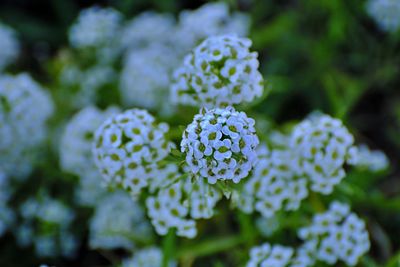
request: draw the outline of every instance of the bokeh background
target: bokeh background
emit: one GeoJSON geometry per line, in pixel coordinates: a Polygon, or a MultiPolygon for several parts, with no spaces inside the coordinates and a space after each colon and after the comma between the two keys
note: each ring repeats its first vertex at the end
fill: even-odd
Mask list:
{"type": "MultiPolygon", "coordinates": [[[[253,108],[273,124],[282,125],[301,119],[314,110],[319,110],[341,119],[354,134],[358,141],[385,152],[391,163],[390,169],[383,174],[373,176],[360,172],[349,178],[356,186],[347,192],[352,200],[353,208],[367,217],[372,243],[369,262],[364,262],[361,266],[395,266],[400,258],[400,55],[400,32],[388,33],[382,30],[366,12],[365,1],[349,1],[341,0],[331,1],[309,0],[305,1],[293,0],[274,1],[264,0],[243,0],[239,1],[226,1],[233,11],[241,11],[250,14],[251,20],[250,38],[253,42],[253,49],[259,52],[262,73],[268,82],[269,95],[253,108]]],[[[0,5],[0,21],[16,29],[22,46],[22,51],[16,62],[8,70],[12,73],[23,71],[30,72],[34,78],[51,89],[55,81],[53,76],[54,58],[58,57],[61,50],[68,46],[68,30],[82,9],[94,5],[115,7],[129,20],[145,10],[173,13],[176,17],[181,10],[198,8],[206,1],[146,0],[84,1],[66,0],[1,0],[0,5]]],[[[44,261],[59,266],[108,266],[111,258],[103,252],[89,250],[86,245],[88,232],[86,227],[76,225],[75,231],[83,237],[78,255],[71,259],[60,258],[44,260],[36,257],[32,248],[21,249],[17,246],[13,235],[7,232],[0,240],[0,266],[37,266],[44,261]]],[[[52,193],[66,199],[72,194],[74,184],[72,178],[58,170],[58,157],[49,149],[45,166],[36,170],[29,178],[28,182],[16,192],[14,204],[46,183],[52,193]],[[49,182],[46,177],[56,177],[49,182]]],[[[197,266],[218,266],[219,259],[224,259],[231,256],[222,253],[200,261],[197,266]]],[[[90,211],[77,207],[81,221],[89,220],[90,211]]]]}

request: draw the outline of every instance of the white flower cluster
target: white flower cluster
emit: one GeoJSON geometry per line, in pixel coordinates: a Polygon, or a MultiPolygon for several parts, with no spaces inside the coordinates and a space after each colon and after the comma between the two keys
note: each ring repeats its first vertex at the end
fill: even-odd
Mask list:
{"type": "Polygon", "coordinates": [[[180,45],[185,53],[197,45],[206,38],[212,36],[224,34],[236,34],[239,36],[247,36],[250,24],[250,19],[247,15],[237,12],[230,14],[228,5],[223,2],[218,2],[216,3],[208,3],[204,5],[196,10],[185,10],[180,13],[176,39],[180,41],[180,45]]]}
{"type": "Polygon", "coordinates": [[[368,169],[369,170],[375,172],[387,169],[389,165],[389,161],[386,155],[382,151],[376,150],[370,150],[366,144],[360,144],[362,145],[352,147],[349,152],[350,156],[348,163],[355,166],[368,169]]]}
{"type": "Polygon", "coordinates": [[[400,15],[399,17],[400,9],[400,1],[394,0],[369,0],[367,3],[366,8],[369,15],[374,18],[381,28],[385,31],[392,32],[396,32],[400,27],[400,15]]]}
{"type": "MultiPolygon", "coordinates": [[[[143,249],[136,252],[135,253],[132,257],[123,261],[122,267],[158,267],[162,266],[163,260],[163,254],[161,250],[159,248],[155,247],[150,247],[143,249]]],[[[176,263],[172,261],[168,262],[168,267],[172,267],[176,266],[176,263]]]]}
{"type": "Polygon", "coordinates": [[[265,266],[288,267],[309,267],[314,266],[316,262],[321,261],[331,265],[336,265],[339,259],[348,265],[352,266],[356,265],[360,257],[369,250],[370,244],[368,234],[365,227],[365,223],[356,215],[350,212],[349,205],[334,201],[327,212],[318,214],[313,217],[312,225],[299,229],[298,236],[305,241],[301,246],[296,249],[279,245],[272,246],[267,243],[257,247],[252,248],[250,252],[250,259],[246,266],[249,267],[265,266]]]}
{"type": "Polygon", "coordinates": [[[279,245],[270,245],[268,242],[260,246],[254,247],[250,251],[250,258],[247,263],[246,267],[267,267],[271,266],[278,267],[310,267],[314,265],[315,261],[312,255],[314,251],[315,247],[310,243],[306,243],[301,246],[296,250],[290,247],[279,245]]]}
{"type": "Polygon", "coordinates": [[[246,183],[239,197],[238,205],[244,212],[251,213],[254,209],[260,212],[264,217],[269,218],[273,217],[275,213],[281,210],[294,210],[298,209],[302,200],[308,196],[307,180],[296,172],[297,168],[292,168],[296,163],[296,159],[291,150],[275,149],[269,152],[266,146],[262,146],[258,152],[259,159],[254,169],[250,178],[246,183]]]}
{"type": "Polygon", "coordinates": [[[257,266],[264,267],[270,266],[279,267],[286,267],[290,266],[291,261],[294,251],[292,248],[279,245],[275,245],[271,246],[270,244],[266,243],[257,247],[253,247],[250,252],[250,260],[247,262],[246,267],[259,267],[257,266]]]}
{"type": "Polygon", "coordinates": [[[94,133],[101,124],[108,118],[118,113],[118,108],[110,108],[104,111],[92,106],[88,106],[75,115],[67,124],[63,133],[60,146],[60,154],[61,168],[65,171],[72,173],[80,178],[80,183],[76,190],[78,202],[84,205],[94,205],[104,193],[104,191],[98,182],[101,175],[94,162],[92,151],[92,145],[94,138],[94,133]]]}
{"type": "Polygon", "coordinates": [[[263,92],[263,80],[262,76],[258,70],[259,64],[256,52],[250,52],[251,40],[244,38],[240,38],[234,35],[222,35],[208,38],[197,47],[189,54],[184,59],[183,65],[176,70],[174,74],[174,81],[171,87],[171,101],[182,104],[204,107],[223,107],[234,104],[239,104],[245,102],[250,102],[256,98],[261,96],[263,92]]]}
{"type": "Polygon", "coordinates": [[[97,6],[94,6],[81,11],[77,20],[70,30],[69,37],[71,43],[74,47],[81,48],[85,48],[102,47],[107,46],[117,38],[119,33],[122,16],[119,12],[111,8],[101,8],[97,6]]]}
{"type": "Polygon", "coordinates": [[[194,11],[183,11],[180,16],[181,22],[177,24],[172,15],[153,12],[144,12],[129,22],[123,29],[121,37],[122,46],[126,52],[124,65],[120,80],[120,90],[123,103],[128,107],[141,107],[162,110],[161,114],[170,114],[173,110],[173,102],[164,101],[164,97],[169,94],[169,87],[173,72],[179,65],[184,55],[206,38],[214,35],[231,33],[241,35],[246,35],[248,28],[248,21],[247,16],[237,13],[230,15],[226,3],[210,3],[194,11]],[[209,26],[205,27],[204,22],[209,26]]]}
{"type": "Polygon", "coordinates": [[[124,27],[122,31],[121,38],[121,44],[123,48],[128,49],[133,49],[144,48],[150,45],[157,43],[162,45],[171,44],[175,44],[180,41],[174,38],[174,33],[176,30],[176,22],[171,14],[163,14],[150,11],[151,12],[145,12],[139,15],[127,23],[124,27]]]}
{"type": "Polygon", "coordinates": [[[13,191],[5,174],[0,173],[0,237],[4,234],[6,230],[12,226],[15,221],[15,214],[13,210],[9,207],[7,202],[8,202],[13,192],[11,191],[13,191]]]}
{"type": "MultiPolygon", "coordinates": [[[[147,198],[146,202],[148,210],[148,214],[158,234],[163,235],[167,234],[170,228],[177,228],[177,236],[183,236],[189,238],[194,238],[197,233],[195,219],[207,219],[212,217],[214,213],[213,209],[222,195],[201,178],[192,180],[191,178],[182,179],[175,177],[176,179],[171,179],[173,182],[169,185],[160,189],[156,197],[151,197],[147,198]]],[[[178,169],[175,165],[170,171],[172,177],[177,176],[178,169]]]]}
{"type": "Polygon", "coordinates": [[[348,205],[336,201],[330,204],[329,210],[323,213],[317,214],[313,217],[313,221],[311,225],[300,229],[298,233],[299,237],[304,240],[310,247],[314,246],[314,256],[316,260],[320,260],[332,265],[341,260],[348,265],[352,266],[356,265],[360,257],[368,251],[370,246],[369,236],[364,222],[356,214],[351,213],[348,205]]]}
{"type": "Polygon", "coordinates": [[[13,29],[5,25],[0,23],[0,71],[4,69],[8,64],[15,60],[18,55],[20,48],[20,46],[15,33],[13,29]]]}
{"type": "Polygon", "coordinates": [[[92,249],[109,249],[124,248],[130,250],[135,247],[135,242],[149,240],[151,237],[151,229],[145,218],[144,212],[140,205],[134,201],[124,192],[118,191],[102,199],[96,208],[95,213],[90,222],[90,233],[89,244],[92,249]]]}
{"type": "Polygon", "coordinates": [[[47,133],[46,121],[51,115],[53,108],[53,103],[48,93],[27,74],[20,74],[15,76],[5,75],[0,76],[0,149],[1,153],[0,158],[0,171],[6,175],[22,178],[26,177],[31,171],[32,165],[36,158],[35,155],[36,148],[41,145],[45,138],[47,133]]]}
{"type": "Polygon", "coordinates": [[[178,58],[173,48],[159,43],[155,43],[148,46],[131,50],[126,57],[120,79],[120,90],[123,103],[129,107],[142,107],[150,109],[158,109],[166,108],[169,103],[165,100],[168,96],[168,89],[170,82],[170,77],[174,69],[178,64],[178,58]]]}
{"type": "Polygon", "coordinates": [[[221,109],[219,108],[208,110],[202,110],[200,114],[195,115],[192,123],[188,125],[182,136],[181,146],[181,150],[185,155],[189,171],[198,176],[208,179],[209,183],[213,184],[220,180],[230,180],[236,183],[247,176],[254,166],[257,159],[257,155],[255,149],[259,142],[254,126],[255,121],[247,116],[244,112],[237,112],[233,107],[229,107],[221,109]]]}
{"type": "Polygon", "coordinates": [[[73,256],[79,243],[75,235],[71,234],[71,224],[75,216],[74,211],[58,200],[44,195],[42,198],[38,199],[31,198],[25,201],[20,207],[20,211],[23,221],[16,230],[17,241],[20,246],[25,247],[33,244],[37,255],[41,257],[53,257],[59,255],[67,257],[73,256]]]}
{"type": "MultiPolygon", "coordinates": [[[[299,172],[305,175],[311,181],[311,190],[325,194],[331,193],[334,186],[340,182],[345,176],[344,165],[349,156],[349,150],[353,143],[353,137],[339,119],[334,119],[327,115],[317,114],[319,115],[313,115],[295,126],[290,138],[290,149],[294,150],[299,162],[299,172]]],[[[293,166],[295,169],[297,166],[293,166]]]]}
{"type": "Polygon", "coordinates": [[[166,140],[166,134],[170,127],[165,123],[156,123],[154,117],[144,110],[136,109],[131,109],[106,120],[95,133],[95,140],[93,148],[93,152],[96,164],[100,170],[106,183],[110,185],[120,185],[132,193],[132,195],[138,195],[142,189],[153,183],[158,183],[154,180],[159,180],[159,163],[168,155],[174,144],[166,140]]]}

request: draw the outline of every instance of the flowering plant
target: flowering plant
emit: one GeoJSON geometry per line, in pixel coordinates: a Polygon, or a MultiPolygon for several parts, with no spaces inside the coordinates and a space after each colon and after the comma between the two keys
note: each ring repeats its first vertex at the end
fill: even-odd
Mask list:
{"type": "MultiPolygon", "coordinates": [[[[312,1],[287,5],[255,1],[234,6],[223,2],[208,3],[195,9],[181,10],[161,6],[150,12],[137,5],[134,17],[125,5],[105,6],[95,5],[81,10],[62,37],[67,43],[50,54],[38,56],[41,68],[28,74],[23,66],[28,48],[21,28],[0,25],[0,235],[12,249],[29,254],[13,266],[37,265],[46,262],[52,266],[168,267],[179,266],[224,266],[273,267],[352,266],[378,267],[387,260],[387,267],[396,266],[398,258],[397,226],[399,207],[396,173],[397,146],[399,120],[395,121],[397,98],[386,97],[377,104],[368,101],[370,94],[377,99],[376,88],[388,90],[398,82],[398,22],[396,1],[369,0],[363,8],[341,0],[328,3],[312,1]],[[377,110],[390,108],[393,113],[381,115],[377,110]],[[378,120],[386,117],[390,117],[390,127],[378,120]],[[373,39],[384,36],[382,44],[373,39]],[[364,28],[367,23],[375,26],[371,29],[364,28]]],[[[0,260],[8,253],[0,242],[0,260]]]]}

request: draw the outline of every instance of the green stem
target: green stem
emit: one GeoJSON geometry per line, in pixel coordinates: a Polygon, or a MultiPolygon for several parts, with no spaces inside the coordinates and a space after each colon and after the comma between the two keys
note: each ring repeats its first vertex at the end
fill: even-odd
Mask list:
{"type": "Polygon", "coordinates": [[[233,248],[245,242],[246,238],[241,235],[235,235],[231,236],[210,239],[201,243],[199,243],[189,247],[181,248],[177,254],[177,258],[185,259],[194,258],[213,254],[233,248]]]}
{"type": "Polygon", "coordinates": [[[325,211],[325,207],[318,194],[312,191],[310,193],[310,202],[313,208],[316,212],[323,212],[325,211]]]}
{"type": "Polygon", "coordinates": [[[246,214],[242,212],[238,212],[238,218],[240,226],[241,234],[246,241],[249,248],[253,245],[253,241],[254,241],[256,237],[256,233],[254,232],[254,228],[250,215],[246,214]]]}
{"type": "Polygon", "coordinates": [[[174,258],[174,256],[176,249],[175,250],[176,243],[175,245],[176,241],[175,231],[172,229],[170,229],[168,233],[163,240],[162,244],[163,252],[163,258],[162,267],[167,267],[169,266],[169,262],[174,258]]]}

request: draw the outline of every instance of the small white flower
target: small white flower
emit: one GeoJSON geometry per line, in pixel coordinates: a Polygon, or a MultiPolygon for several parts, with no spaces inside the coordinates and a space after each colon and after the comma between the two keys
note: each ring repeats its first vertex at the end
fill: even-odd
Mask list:
{"type": "MultiPolygon", "coordinates": [[[[185,58],[182,66],[175,71],[174,78],[174,82],[171,87],[171,101],[181,104],[191,105],[210,108],[217,107],[225,107],[229,105],[250,102],[256,98],[261,96],[263,92],[263,80],[261,75],[258,71],[258,66],[257,53],[248,51],[251,45],[250,40],[232,35],[223,35],[208,38],[197,47],[189,54],[185,58]]],[[[231,126],[236,126],[228,123],[228,127],[231,126]]]]}
{"type": "Polygon", "coordinates": [[[289,144],[289,148],[297,154],[299,165],[299,171],[311,181],[311,189],[322,194],[327,194],[331,193],[333,189],[345,176],[345,172],[343,167],[346,161],[349,156],[349,152],[354,140],[352,136],[345,127],[340,120],[331,118],[327,115],[319,114],[314,114],[296,126],[291,135],[289,144]]]}
{"type": "Polygon", "coordinates": [[[279,245],[271,245],[267,243],[257,247],[253,247],[250,251],[250,259],[245,266],[250,267],[286,267],[291,266],[292,259],[294,252],[292,248],[279,245]]]}
{"type": "Polygon", "coordinates": [[[306,241],[305,245],[311,245],[316,248],[309,252],[314,251],[312,256],[321,261],[331,264],[335,264],[337,260],[341,260],[347,264],[352,266],[356,264],[359,258],[369,250],[370,243],[365,224],[356,214],[350,212],[349,206],[345,204],[337,202],[333,202],[325,213],[316,214],[311,225],[306,227],[301,228],[298,232],[298,236],[302,239],[306,241]]]}
{"type": "Polygon", "coordinates": [[[111,185],[122,185],[134,195],[139,194],[142,188],[153,183],[159,185],[161,181],[156,181],[161,178],[156,171],[161,167],[157,164],[168,155],[173,144],[166,140],[166,134],[169,127],[165,124],[157,124],[152,116],[145,110],[133,109],[117,115],[105,121],[96,132],[93,147],[93,154],[96,160],[96,164],[103,175],[105,182],[111,185]]]}
{"type": "MultiPolygon", "coordinates": [[[[259,156],[251,177],[245,184],[241,193],[241,197],[247,199],[251,198],[254,205],[255,210],[259,211],[263,216],[269,218],[274,216],[276,212],[282,209],[289,210],[294,210],[298,209],[302,200],[308,196],[307,182],[298,172],[298,168],[296,162],[296,155],[289,149],[276,149],[269,151],[264,145],[259,148],[259,156]]],[[[238,208],[248,210],[248,206],[243,206],[239,203],[238,208]]],[[[241,201],[247,205],[251,200],[241,201]]]]}
{"type": "Polygon", "coordinates": [[[348,163],[357,167],[361,168],[365,168],[371,171],[375,172],[387,169],[389,165],[389,161],[386,155],[382,151],[376,150],[371,150],[364,144],[360,144],[362,145],[350,147],[348,163]]]}
{"type": "Polygon", "coordinates": [[[218,180],[231,180],[236,183],[247,176],[257,160],[255,149],[259,142],[254,130],[254,121],[247,117],[245,113],[236,111],[231,107],[223,109],[217,109],[207,110],[195,116],[193,121],[187,128],[183,134],[183,138],[181,144],[181,151],[186,154],[186,159],[187,167],[193,174],[201,176],[208,179],[209,183],[214,183],[218,180]],[[230,128],[226,130],[222,129],[230,128]]]}

